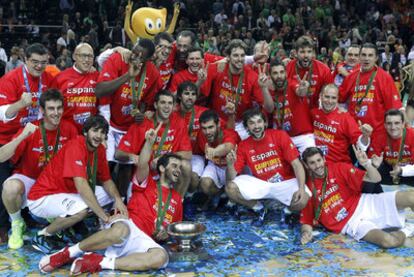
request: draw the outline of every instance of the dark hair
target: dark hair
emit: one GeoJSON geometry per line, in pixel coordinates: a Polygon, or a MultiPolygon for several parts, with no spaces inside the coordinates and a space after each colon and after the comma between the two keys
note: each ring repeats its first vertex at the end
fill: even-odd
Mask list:
{"type": "Polygon", "coordinates": [[[274,59],[276,60],[271,61],[269,68],[271,69],[272,67],[279,66],[283,66],[285,69],[285,65],[278,59],[274,59]]]}
{"type": "Polygon", "coordinates": [[[198,93],[198,89],[196,85],[192,82],[187,80],[187,81],[182,82],[178,87],[177,92],[177,97],[178,101],[181,101],[181,96],[184,90],[192,90],[198,93]]]}
{"type": "Polygon", "coordinates": [[[397,109],[389,109],[389,110],[385,112],[384,117],[384,122],[388,116],[400,116],[400,117],[403,123],[405,121],[405,117],[403,112],[397,109]]]}
{"type": "Polygon", "coordinates": [[[316,147],[307,147],[302,154],[302,158],[303,162],[307,163],[307,159],[317,154],[319,154],[323,157],[324,156],[322,150],[320,148],[316,147]]]}
{"type": "Polygon", "coordinates": [[[243,124],[246,129],[247,129],[247,123],[249,119],[257,115],[261,117],[262,117],[263,120],[266,121],[266,118],[264,114],[261,109],[256,108],[252,108],[245,111],[242,116],[243,120],[243,124]]]}
{"type": "Polygon", "coordinates": [[[109,126],[108,122],[106,120],[103,116],[99,115],[95,115],[88,118],[85,122],[82,129],[82,133],[85,135],[91,128],[102,129],[103,129],[104,133],[107,134],[108,134],[109,126]]]}
{"type": "Polygon", "coordinates": [[[213,120],[217,125],[219,122],[219,116],[217,112],[213,110],[209,109],[211,110],[207,110],[202,113],[199,118],[199,122],[200,124],[205,123],[211,120],[213,120]]]}
{"type": "Polygon", "coordinates": [[[376,57],[377,55],[378,57],[378,49],[376,45],[372,43],[364,43],[360,49],[360,53],[361,52],[363,48],[374,49],[376,57]]]}
{"type": "Polygon", "coordinates": [[[302,36],[298,38],[295,44],[295,49],[298,50],[301,48],[303,49],[304,48],[309,47],[313,49],[315,48],[315,46],[314,42],[311,37],[307,36],[302,36]]]}
{"type": "Polygon", "coordinates": [[[196,37],[194,33],[195,32],[193,32],[189,30],[185,30],[181,31],[177,36],[177,40],[180,37],[190,37],[191,39],[191,44],[194,45],[196,37]]]}
{"type": "Polygon", "coordinates": [[[133,48],[137,47],[138,46],[146,50],[146,54],[145,59],[148,59],[152,57],[155,51],[155,46],[152,40],[144,38],[139,38],[137,42],[134,46],[133,48]]]}
{"type": "Polygon", "coordinates": [[[195,52],[200,52],[202,58],[204,58],[204,54],[202,49],[201,48],[196,46],[191,46],[193,47],[190,47],[186,53],[186,58],[188,58],[189,54],[195,52]]]}
{"type": "Polygon", "coordinates": [[[57,89],[52,88],[42,93],[39,99],[39,104],[44,110],[45,108],[46,102],[49,101],[53,100],[56,101],[61,101],[63,105],[64,100],[63,96],[59,90],[57,89]]]}
{"type": "Polygon", "coordinates": [[[238,48],[242,48],[246,54],[247,50],[247,48],[248,48],[246,44],[242,40],[238,39],[234,39],[230,41],[224,50],[224,54],[229,57],[233,49],[238,48]]]}
{"type": "Polygon", "coordinates": [[[172,35],[167,32],[161,32],[157,34],[154,38],[154,43],[155,45],[159,45],[161,39],[168,41],[170,43],[172,43],[174,40],[172,36],[172,35]]]}
{"type": "Polygon", "coordinates": [[[162,95],[163,96],[171,97],[175,103],[175,98],[173,94],[170,91],[166,90],[161,90],[155,95],[155,99],[154,102],[157,103],[162,95]]]}
{"type": "Polygon", "coordinates": [[[163,166],[164,168],[168,166],[170,159],[175,158],[173,159],[177,159],[181,161],[182,159],[181,157],[174,153],[167,153],[163,155],[158,159],[156,166],[157,171],[160,175],[160,167],[163,166]]]}
{"type": "Polygon", "coordinates": [[[26,48],[25,52],[26,58],[30,58],[32,54],[44,55],[48,54],[48,50],[47,49],[43,44],[37,43],[33,43],[26,48]]]}

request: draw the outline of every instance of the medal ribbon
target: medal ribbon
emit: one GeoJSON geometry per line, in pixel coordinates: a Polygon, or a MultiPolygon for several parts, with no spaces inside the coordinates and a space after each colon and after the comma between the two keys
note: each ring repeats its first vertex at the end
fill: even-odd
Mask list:
{"type": "Polygon", "coordinates": [[[287,81],[285,80],[283,87],[283,94],[282,107],[280,108],[278,99],[280,98],[278,96],[276,92],[275,95],[275,102],[277,118],[277,125],[278,123],[277,129],[283,129],[284,118],[286,97],[287,97],[287,81]]]}
{"type": "Polygon", "coordinates": [[[135,77],[131,82],[132,97],[132,101],[133,107],[134,109],[138,109],[138,103],[141,98],[143,88],[144,82],[145,84],[146,72],[146,64],[144,64],[141,75],[137,90],[135,90],[135,86],[136,84],[135,77]]]}
{"type": "MultiPolygon", "coordinates": [[[[167,137],[170,125],[170,122],[168,122],[164,129],[160,142],[156,151],[155,150],[154,158],[160,156],[163,146],[167,137]]],[[[155,117],[154,115],[153,125],[154,123],[154,128],[156,128],[157,124],[155,117]]]]}
{"type": "Polygon", "coordinates": [[[191,137],[193,129],[194,122],[195,118],[195,111],[194,106],[191,111],[191,115],[189,125],[189,131],[188,133],[190,137],[191,137]]]}
{"type": "Polygon", "coordinates": [[[318,198],[317,191],[314,184],[314,177],[312,176],[311,180],[313,197],[314,203],[314,222],[318,222],[320,217],[321,209],[324,199],[325,201],[326,192],[326,188],[328,180],[328,171],[326,165],[325,168],[325,178],[322,186],[322,190],[321,199],[316,207],[316,203],[318,202],[318,198]]]}
{"type": "Polygon", "coordinates": [[[158,198],[158,209],[157,214],[156,227],[155,232],[158,232],[161,226],[169,207],[172,195],[172,191],[170,188],[169,190],[166,202],[165,202],[164,207],[163,209],[162,192],[162,185],[161,185],[160,181],[157,182],[158,198]]]}
{"type": "MultiPolygon", "coordinates": [[[[22,70],[23,76],[26,89],[27,92],[31,93],[31,91],[27,75],[26,71],[24,66],[23,65],[22,70]]],[[[36,95],[37,101],[37,106],[39,105],[39,101],[42,91],[42,80],[40,75],[39,79],[38,90],[38,94],[36,95]]]]}
{"type": "MultiPolygon", "coordinates": [[[[48,146],[47,136],[45,127],[44,126],[44,121],[42,120],[40,124],[41,134],[44,148],[45,158],[46,162],[45,165],[48,163],[51,158],[49,155],[48,146]]],[[[60,127],[58,127],[56,136],[55,143],[53,150],[53,154],[52,157],[57,153],[59,144],[60,136],[60,127]]]]}
{"type": "MultiPolygon", "coordinates": [[[[244,76],[244,72],[243,70],[240,74],[236,90],[236,92],[235,105],[236,111],[240,101],[240,96],[242,89],[243,82],[244,76]]],[[[228,76],[230,84],[231,92],[233,95],[233,76],[231,73],[230,68],[228,68],[228,76]]]]}
{"type": "Polygon", "coordinates": [[[93,153],[93,167],[91,170],[90,160],[88,157],[87,167],[88,183],[93,192],[95,192],[96,183],[97,169],[97,156],[96,149],[93,153]]]}
{"type": "MultiPolygon", "coordinates": [[[[363,100],[364,100],[368,93],[377,73],[377,70],[374,70],[371,74],[367,87],[364,94],[361,98],[357,97],[357,101],[355,110],[357,114],[360,111],[363,100]]],[[[358,93],[358,89],[360,82],[360,75],[361,71],[359,71],[357,76],[356,85],[354,90],[356,94],[358,93]]]]}

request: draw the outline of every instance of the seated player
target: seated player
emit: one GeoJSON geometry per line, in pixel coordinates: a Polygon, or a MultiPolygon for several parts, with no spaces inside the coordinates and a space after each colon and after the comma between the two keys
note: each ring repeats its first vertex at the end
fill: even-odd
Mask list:
{"type": "Polygon", "coordinates": [[[165,230],[168,224],[182,220],[182,196],[173,188],[178,181],[181,171],[181,158],[175,154],[169,153],[161,156],[157,162],[157,170],[160,176],[159,181],[154,181],[150,174],[149,164],[152,153],[152,148],[157,137],[157,133],[162,123],[160,123],[156,130],[150,128],[145,134],[145,142],[139,157],[133,181],[133,193],[128,205],[130,219],[122,215],[114,215],[108,225],[101,231],[73,246],[65,248],[51,255],[42,257],[39,265],[40,270],[46,273],[73,261],[71,268],[71,274],[77,275],[85,272],[94,273],[104,269],[132,271],[140,271],[165,267],[168,262],[168,254],[160,245],[153,240],[165,240],[168,236],[165,230]],[[107,249],[104,255],[89,252],[107,249]]]}
{"type": "Polygon", "coordinates": [[[299,153],[289,137],[285,131],[266,129],[266,122],[265,115],[259,110],[252,109],[245,112],[243,116],[243,124],[251,136],[247,139],[239,143],[236,156],[236,151],[231,151],[227,156],[227,167],[226,172],[227,184],[225,188],[229,198],[235,202],[253,209],[258,215],[258,219],[252,222],[255,226],[261,226],[264,222],[265,216],[267,212],[260,200],[265,199],[275,199],[287,206],[293,211],[300,211],[307,203],[310,193],[305,192],[305,171],[299,159],[299,153]],[[239,175],[245,166],[249,168],[253,176],[247,175],[239,175]]]}
{"type": "Polygon", "coordinates": [[[405,228],[405,218],[403,210],[408,207],[414,210],[414,191],[395,191],[376,194],[365,194],[361,192],[364,181],[376,183],[381,181],[381,174],[372,166],[371,162],[363,151],[354,147],[354,151],[360,165],[364,167],[366,171],[353,167],[351,164],[338,162],[334,163],[326,162],[320,149],[315,147],[309,147],[303,154],[303,161],[309,173],[307,185],[312,191],[312,198],[301,212],[301,243],[305,244],[312,240],[312,227],[320,224],[332,232],[346,234],[358,240],[363,240],[385,248],[391,248],[403,245],[405,238],[412,235],[414,231],[411,225],[405,228]],[[384,231],[384,229],[396,228],[400,230],[393,231],[384,231]]]}

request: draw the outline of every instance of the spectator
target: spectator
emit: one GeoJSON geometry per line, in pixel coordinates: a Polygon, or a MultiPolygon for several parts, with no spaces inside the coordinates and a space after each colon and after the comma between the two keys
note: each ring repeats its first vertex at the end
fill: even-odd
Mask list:
{"type": "Polygon", "coordinates": [[[15,46],[13,47],[12,48],[10,54],[10,60],[7,62],[5,70],[6,70],[6,73],[24,64],[19,58],[19,47],[15,46]]]}
{"type": "Polygon", "coordinates": [[[2,45],[0,40],[0,60],[1,60],[5,63],[7,63],[8,60],[6,52],[4,48],[2,48],[2,45]]]}

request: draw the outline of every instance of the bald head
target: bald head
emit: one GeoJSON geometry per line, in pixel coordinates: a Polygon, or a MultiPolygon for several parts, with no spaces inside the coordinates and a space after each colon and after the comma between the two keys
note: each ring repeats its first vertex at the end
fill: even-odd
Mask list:
{"type": "Polygon", "coordinates": [[[74,51],[73,58],[75,62],[75,66],[81,73],[85,73],[90,71],[93,65],[94,61],[94,53],[93,49],[90,44],[86,43],[81,43],[76,46],[76,47],[74,51]]]}

